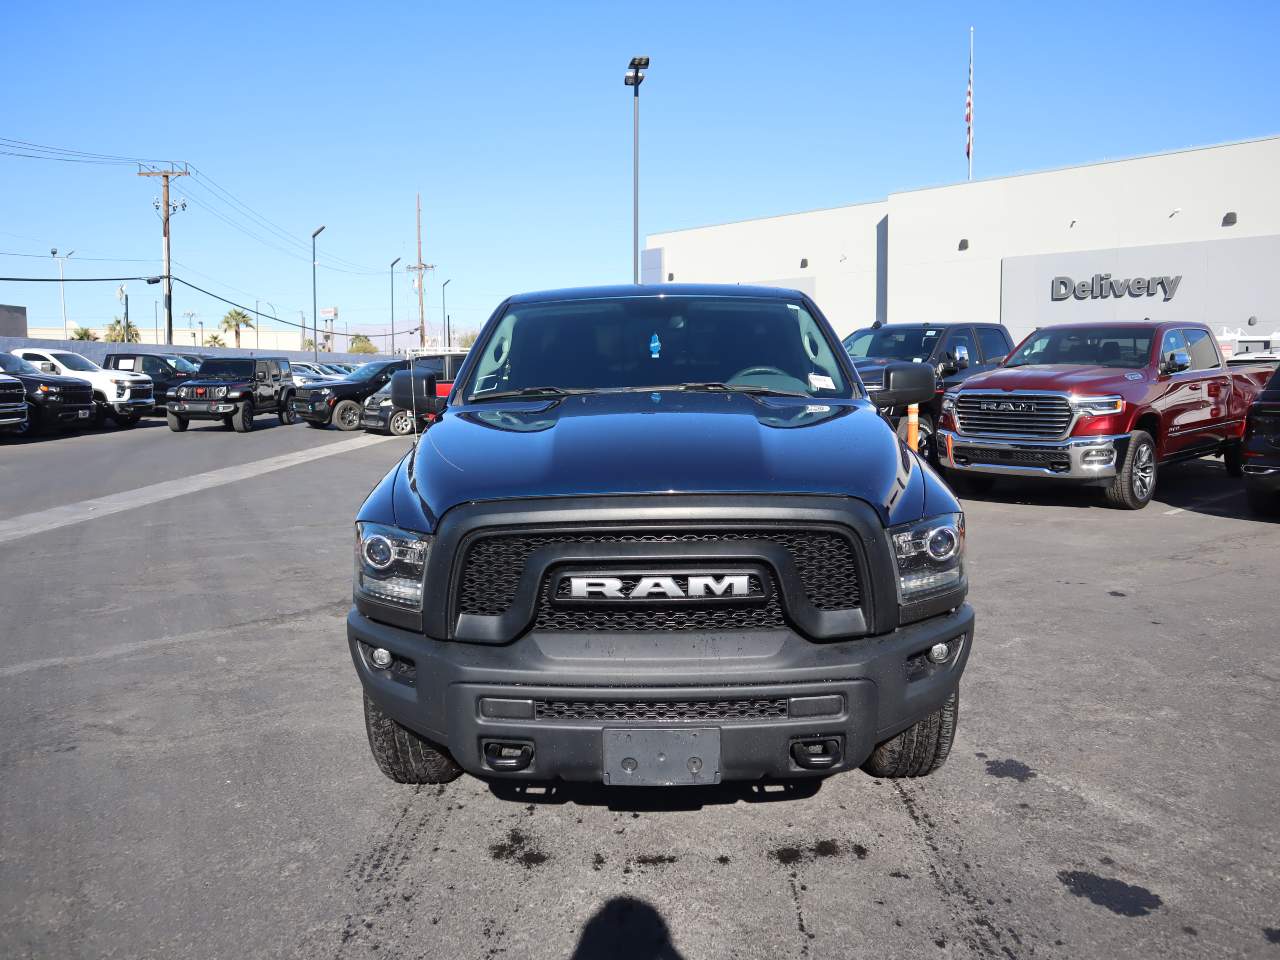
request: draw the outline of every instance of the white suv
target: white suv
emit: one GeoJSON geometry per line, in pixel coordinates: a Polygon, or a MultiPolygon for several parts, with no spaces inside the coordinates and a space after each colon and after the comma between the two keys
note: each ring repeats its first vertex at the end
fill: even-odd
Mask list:
{"type": "Polygon", "coordinates": [[[109,415],[120,427],[131,427],[154,407],[153,386],[151,378],[144,374],[104,369],[82,355],[68,351],[43,348],[24,347],[12,349],[11,353],[31,363],[44,372],[81,379],[90,383],[93,389],[94,421],[100,426],[109,415]]]}

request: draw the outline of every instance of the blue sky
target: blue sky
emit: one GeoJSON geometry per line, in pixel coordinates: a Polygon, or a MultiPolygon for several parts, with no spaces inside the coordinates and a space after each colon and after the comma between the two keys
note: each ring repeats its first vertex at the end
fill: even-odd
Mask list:
{"type": "MultiPolygon", "coordinates": [[[[428,324],[440,322],[439,283],[447,278],[454,329],[477,328],[504,294],[523,290],[631,279],[631,103],[622,79],[629,56],[646,53],[654,62],[642,91],[642,233],[877,199],[892,191],[962,180],[968,27],[976,26],[976,176],[984,177],[1278,133],[1280,4],[888,4],[670,3],[622,4],[105,4],[18,4],[6,17],[5,83],[0,87],[0,137],[106,154],[189,161],[243,204],[303,244],[321,223],[320,306],[336,305],[353,330],[386,331],[391,259],[414,260],[414,193],[423,193],[425,259],[439,267],[428,279],[428,324]]],[[[158,273],[161,229],[151,203],[159,185],[124,166],[51,162],[0,156],[0,252],[0,272],[3,276],[57,276],[48,248],[75,249],[68,277],[158,273]],[[86,257],[153,259],[154,263],[87,261],[86,257]]],[[[240,302],[263,298],[292,320],[311,306],[309,253],[268,233],[202,178],[174,189],[193,203],[173,220],[174,273],[240,302]]],[[[119,311],[112,284],[67,286],[69,319],[98,325],[119,311]]],[[[57,285],[0,284],[0,301],[27,305],[32,325],[59,323],[57,285]]],[[[174,314],[194,309],[209,326],[227,307],[178,287],[174,314]]],[[[407,275],[396,275],[398,329],[416,323],[416,305],[407,275]]],[[[158,288],[132,283],[133,319],[149,324],[158,288]]]]}

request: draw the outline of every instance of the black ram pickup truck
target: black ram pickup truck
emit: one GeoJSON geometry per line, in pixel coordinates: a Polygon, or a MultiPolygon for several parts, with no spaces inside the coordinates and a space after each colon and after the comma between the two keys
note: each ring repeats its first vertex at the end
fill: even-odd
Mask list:
{"type": "Polygon", "coordinates": [[[293,413],[312,427],[323,428],[331,423],[344,431],[353,431],[361,428],[362,406],[366,399],[387,384],[394,373],[408,367],[407,359],[366,363],[345,379],[310,382],[298,389],[292,404],[293,413]]]}
{"type": "Polygon", "coordinates": [[[880,395],[869,400],[827,321],[804,293],[769,288],[664,284],[557,291],[509,298],[490,317],[446,401],[435,400],[436,378],[405,370],[391,381],[397,407],[435,405],[441,417],[369,496],[356,517],[353,604],[346,623],[350,652],[363,689],[368,741],[381,770],[400,783],[444,782],[461,774],[537,782],[561,779],[620,785],[668,785],[823,776],[860,767],[878,777],[922,776],[941,766],[955,737],[960,679],[974,634],[964,563],[965,517],[949,489],[877,414],[877,408],[924,401],[934,394],[933,372],[910,362],[888,368],[880,395]]]}
{"type": "MultiPolygon", "coordinates": [[[[937,387],[933,397],[919,408],[917,441],[919,451],[936,463],[935,433],[942,414],[942,396],[971,376],[994,368],[1012,351],[1014,344],[1006,328],[997,323],[948,323],[944,324],[887,324],[855,331],[843,341],[865,386],[871,390],[877,389],[887,364],[908,361],[926,364],[936,373],[937,387]]],[[[884,411],[903,439],[907,436],[906,409],[893,409],[884,411]]]]}
{"type": "Polygon", "coordinates": [[[25,395],[27,416],[9,423],[6,427],[10,432],[21,435],[37,434],[54,425],[75,429],[91,421],[94,408],[92,386],[85,380],[43,372],[30,362],[8,353],[0,353],[0,373],[20,382],[25,395]]]}
{"type": "Polygon", "coordinates": [[[169,428],[176,433],[186,431],[191,420],[218,420],[238,432],[251,432],[256,414],[275,412],[285,426],[296,421],[289,404],[295,388],[287,359],[282,357],[255,357],[251,358],[210,358],[203,361],[198,373],[166,393],[166,415],[169,428]]]}

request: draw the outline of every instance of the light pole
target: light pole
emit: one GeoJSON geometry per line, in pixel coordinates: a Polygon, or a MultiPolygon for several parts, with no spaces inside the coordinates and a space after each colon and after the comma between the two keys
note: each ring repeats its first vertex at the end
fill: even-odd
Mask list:
{"type": "Polygon", "coordinates": [[[260,330],[259,303],[264,302],[273,309],[273,318],[279,323],[278,312],[278,308],[270,301],[261,301],[255,298],[255,349],[260,349],[260,330]]]}
{"type": "Polygon", "coordinates": [[[633,88],[633,284],[639,284],[640,268],[638,214],[639,216],[639,99],[640,87],[645,77],[644,71],[650,67],[650,57],[632,57],[629,66],[629,71],[624,78],[624,84],[633,88]]]}
{"type": "Polygon", "coordinates": [[[394,270],[396,266],[402,258],[398,257],[390,263],[390,295],[391,317],[391,330],[389,351],[393,356],[395,352],[395,344],[394,340],[395,332],[394,293],[395,282],[394,277],[394,270]]]}
{"type": "Polygon", "coordinates": [[[316,275],[316,238],[326,227],[322,225],[312,233],[313,296],[313,343],[314,359],[318,364],[318,317],[316,275]]]}
{"type": "Polygon", "coordinates": [[[65,302],[65,291],[64,266],[65,260],[69,258],[74,254],[74,250],[68,252],[60,257],[56,248],[51,248],[51,256],[58,261],[60,278],[60,296],[62,320],[64,328],[64,339],[69,339],[69,331],[67,325],[67,320],[65,302]]]}
{"type": "Polygon", "coordinates": [[[451,281],[451,278],[444,281],[441,287],[442,305],[442,326],[444,337],[444,351],[447,353],[450,347],[451,335],[446,307],[446,298],[445,289],[451,281]]]}
{"type": "Polygon", "coordinates": [[[124,325],[123,334],[125,338],[124,342],[129,344],[130,329],[129,306],[129,300],[125,284],[121,284],[117,291],[118,299],[123,303],[124,317],[124,325]]]}
{"type": "Polygon", "coordinates": [[[202,319],[198,319],[197,322],[200,328],[200,345],[203,349],[204,345],[204,324],[202,319]]]}

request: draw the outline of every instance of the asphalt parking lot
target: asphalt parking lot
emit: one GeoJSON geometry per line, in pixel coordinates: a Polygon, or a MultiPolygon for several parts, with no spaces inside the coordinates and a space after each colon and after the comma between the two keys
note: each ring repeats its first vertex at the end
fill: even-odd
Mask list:
{"type": "Polygon", "coordinates": [[[446,787],[410,788],[386,781],[370,758],[342,623],[351,591],[351,517],[367,492],[407,447],[407,441],[275,425],[244,436],[203,424],[176,436],[154,419],[135,429],[0,444],[0,925],[0,957],[530,957],[535,958],[926,957],[1280,957],[1276,750],[1280,526],[1249,516],[1240,487],[1212,460],[1169,470],[1147,510],[1123,514],[1090,494],[1022,484],[966,503],[977,638],[964,684],[958,740],[947,766],[928,780],[891,783],[852,773],[807,789],[628,792],[577,788],[517,794],[466,777],[446,787]]]}

